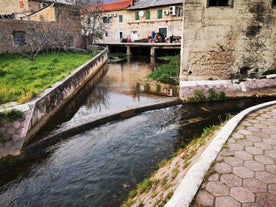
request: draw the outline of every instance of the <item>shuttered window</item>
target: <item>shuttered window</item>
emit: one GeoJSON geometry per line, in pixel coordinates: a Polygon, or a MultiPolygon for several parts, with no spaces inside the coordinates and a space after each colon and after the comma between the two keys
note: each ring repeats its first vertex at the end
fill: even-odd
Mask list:
{"type": "Polygon", "coordinates": [[[157,10],[157,18],[160,19],[162,18],[162,10],[157,10]]]}
{"type": "Polygon", "coordinates": [[[146,19],[150,19],[150,11],[146,11],[146,19]]]}
{"type": "Polygon", "coordinates": [[[119,22],[123,22],[123,15],[119,15],[119,22]]]}
{"type": "Polygon", "coordinates": [[[139,12],[135,12],[135,20],[139,20],[139,12]]]}

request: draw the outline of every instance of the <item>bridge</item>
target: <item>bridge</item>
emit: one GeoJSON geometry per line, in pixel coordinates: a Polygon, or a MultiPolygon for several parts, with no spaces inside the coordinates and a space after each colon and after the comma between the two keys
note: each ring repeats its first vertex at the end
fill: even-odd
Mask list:
{"type": "Polygon", "coordinates": [[[140,43],[142,42],[136,43],[137,42],[131,43],[123,43],[119,42],[121,43],[98,43],[98,45],[107,47],[109,50],[109,51],[120,48],[121,49],[126,49],[126,54],[129,56],[131,56],[134,51],[134,49],[143,51],[143,49],[149,49],[150,51],[150,56],[152,57],[156,57],[156,50],[180,50],[181,48],[181,43],[140,43]]]}

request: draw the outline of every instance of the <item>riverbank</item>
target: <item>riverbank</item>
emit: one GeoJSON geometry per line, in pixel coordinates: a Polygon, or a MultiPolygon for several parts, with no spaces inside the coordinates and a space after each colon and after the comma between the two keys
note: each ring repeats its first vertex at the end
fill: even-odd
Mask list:
{"type": "Polygon", "coordinates": [[[42,93],[34,100],[25,104],[21,105],[12,106],[8,108],[4,105],[0,112],[4,112],[8,110],[18,110],[23,113],[23,117],[15,121],[2,123],[0,127],[0,132],[5,138],[6,142],[0,143],[0,158],[10,155],[19,155],[23,146],[33,138],[36,134],[56,113],[78,93],[80,89],[84,87],[89,80],[93,80],[95,83],[100,78],[96,75],[104,72],[104,66],[107,62],[107,49],[103,49],[100,53],[84,64],[76,68],[72,73],[62,80],[56,83],[50,88],[49,88],[42,93]]]}
{"type": "MultiPolygon", "coordinates": [[[[255,111],[272,105],[276,106],[276,101],[270,102],[251,107],[243,111],[234,117],[225,124],[215,127],[205,135],[204,134],[193,142],[188,145],[184,150],[180,150],[177,155],[173,157],[170,161],[156,171],[151,178],[146,179],[143,184],[138,184],[137,190],[133,191],[136,193],[130,193],[129,200],[124,203],[121,207],[135,207],[142,206],[146,207],[163,206],[174,207],[179,206],[189,206],[202,181],[208,179],[208,177],[214,174],[213,172],[206,174],[209,167],[213,167],[212,163],[214,158],[220,150],[232,132],[238,125],[243,125],[239,122],[246,116],[253,117],[255,111]],[[142,186],[148,183],[147,188],[142,186]],[[211,155],[213,156],[207,156],[207,154],[211,155]],[[143,187],[141,191],[141,186],[143,187]]],[[[196,201],[199,206],[206,204],[209,200],[209,204],[214,205],[214,195],[210,201],[210,193],[206,192],[206,190],[204,190],[197,196],[196,201]]],[[[275,203],[276,199],[270,198],[269,201],[263,201],[269,204],[275,203]]],[[[244,192],[240,199],[244,197],[247,192],[244,192]]],[[[243,126],[237,129],[244,131],[243,126]]],[[[219,164],[225,160],[220,159],[219,164]]],[[[245,122],[250,123],[250,118],[245,122]]],[[[241,200],[231,202],[236,202],[237,203],[242,201],[241,200]]],[[[204,189],[206,185],[206,182],[202,188],[204,189]]],[[[250,131],[251,128],[247,130],[250,131]]],[[[252,183],[256,181],[253,180],[252,183]]],[[[222,206],[218,204],[217,206],[222,206]]]]}
{"type": "Polygon", "coordinates": [[[138,184],[136,189],[131,192],[127,201],[124,202],[121,207],[137,207],[142,206],[147,207],[164,206],[172,196],[175,190],[180,183],[187,172],[206,148],[212,139],[214,135],[218,133],[225,123],[221,123],[221,125],[205,128],[201,136],[189,143],[184,149],[180,149],[170,160],[166,160],[162,162],[158,165],[159,169],[149,178],[145,179],[143,183],[138,184]]]}

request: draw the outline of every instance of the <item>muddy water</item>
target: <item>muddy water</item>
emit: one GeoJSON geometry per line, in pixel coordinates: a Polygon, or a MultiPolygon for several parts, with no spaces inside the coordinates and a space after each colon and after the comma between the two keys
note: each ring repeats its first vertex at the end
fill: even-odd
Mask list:
{"type": "MultiPolygon", "coordinates": [[[[207,104],[190,104],[174,106],[159,110],[150,111],[131,118],[106,124],[100,127],[88,130],[46,149],[45,155],[27,163],[23,163],[13,168],[10,172],[0,176],[0,206],[69,206],[114,207],[119,206],[134,186],[152,173],[156,168],[156,164],[165,158],[169,158],[175,151],[186,144],[201,133],[203,128],[223,121],[228,117],[248,107],[269,100],[267,99],[245,99],[207,104]]],[[[129,63],[110,65],[106,74],[96,87],[87,90],[83,99],[80,98],[61,113],[57,120],[52,123],[59,123],[53,130],[61,130],[72,125],[84,122],[109,110],[113,110],[146,101],[154,101],[158,97],[141,94],[135,94],[132,89],[135,85],[135,75],[139,79],[143,70],[145,74],[150,72],[150,66],[141,61],[133,65],[129,63]],[[72,114],[61,116],[72,111],[72,114]],[[140,66],[145,69],[140,70],[140,66]]]]}

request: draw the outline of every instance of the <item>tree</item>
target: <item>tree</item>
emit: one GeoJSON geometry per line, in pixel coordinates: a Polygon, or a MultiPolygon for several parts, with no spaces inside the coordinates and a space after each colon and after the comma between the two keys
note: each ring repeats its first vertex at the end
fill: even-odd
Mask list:
{"type": "Polygon", "coordinates": [[[51,27],[49,31],[49,37],[51,42],[51,46],[55,49],[67,51],[69,47],[71,47],[73,43],[71,42],[73,41],[72,34],[65,29],[68,27],[70,27],[70,22],[65,22],[67,23],[63,23],[63,25],[59,24],[58,26],[56,25],[51,27]]]}
{"type": "Polygon", "coordinates": [[[15,31],[13,32],[13,36],[14,44],[12,44],[18,51],[21,55],[28,58],[33,61],[35,61],[37,55],[44,49],[49,45],[50,41],[48,30],[48,27],[46,23],[30,22],[28,22],[27,27],[25,31],[15,31]]]}
{"type": "Polygon", "coordinates": [[[104,12],[103,5],[100,0],[85,0],[80,2],[80,9],[82,16],[82,34],[87,37],[87,44],[94,44],[98,42],[99,40],[103,38],[103,34],[104,34],[106,30],[106,26],[104,24],[103,20],[104,16],[104,12]]]}

